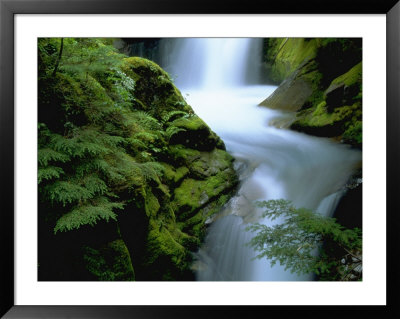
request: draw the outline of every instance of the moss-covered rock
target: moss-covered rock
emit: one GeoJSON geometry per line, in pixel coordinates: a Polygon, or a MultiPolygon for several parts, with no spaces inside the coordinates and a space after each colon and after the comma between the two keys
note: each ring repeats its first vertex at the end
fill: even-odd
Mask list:
{"type": "Polygon", "coordinates": [[[131,281],[135,280],[134,272],[128,249],[123,240],[121,239],[117,239],[97,249],[87,246],[83,246],[85,264],[87,269],[97,280],[104,281],[131,281]]]}
{"type": "Polygon", "coordinates": [[[228,153],[219,149],[215,149],[210,152],[201,152],[199,157],[197,157],[189,164],[191,175],[198,179],[202,179],[207,178],[211,176],[216,175],[227,170],[231,173],[231,177],[235,177],[234,176],[231,166],[233,161],[233,157],[228,153]]]}
{"type": "MultiPolygon", "coordinates": [[[[134,193],[138,209],[134,212],[141,215],[141,226],[146,225],[147,229],[143,235],[145,239],[144,244],[135,248],[134,239],[129,240],[131,254],[134,258],[136,280],[193,280],[194,275],[191,269],[192,255],[198,248],[205,234],[207,218],[218,211],[226,203],[237,184],[237,178],[232,165],[233,158],[224,150],[225,146],[221,140],[208,126],[204,121],[197,116],[183,98],[171,81],[167,73],[154,63],[148,60],[139,58],[126,58],[126,71],[135,81],[135,98],[140,100],[141,107],[160,124],[159,130],[163,132],[157,146],[154,138],[140,140],[147,145],[154,145],[158,151],[150,153],[153,158],[158,160],[163,169],[160,177],[134,193]]],[[[132,237],[124,226],[123,237],[132,237]]]]}
{"type": "Polygon", "coordinates": [[[361,117],[360,103],[356,103],[350,106],[343,106],[335,108],[333,112],[329,113],[325,102],[321,102],[316,109],[313,108],[304,110],[297,113],[297,119],[291,126],[293,129],[317,136],[334,137],[342,135],[351,121],[357,121],[356,119],[361,117]]]}
{"type": "Polygon", "coordinates": [[[217,147],[224,149],[224,145],[220,139],[216,134],[212,132],[205,122],[196,115],[192,115],[194,116],[182,117],[177,119],[170,123],[168,129],[176,133],[172,135],[169,140],[170,144],[181,144],[193,149],[206,150],[211,150],[217,147]]]}
{"type": "Polygon", "coordinates": [[[194,280],[194,275],[191,269],[192,255],[199,247],[205,234],[207,218],[218,211],[228,200],[237,182],[231,159],[220,138],[195,114],[165,71],[152,61],[136,57],[127,58],[118,54],[99,40],[71,40],[65,40],[65,50],[73,57],[72,51],[78,50],[77,58],[64,61],[63,68],[53,76],[55,50],[40,56],[48,59],[48,66],[40,65],[40,128],[40,148],[44,154],[39,161],[42,174],[39,178],[40,193],[40,244],[39,271],[41,280],[194,280]],[[76,62],[81,56],[88,58],[81,64],[76,62]],[[88,61],[96,56],[100,61],[88,61]],[[60,203],[53,205],[55,196],[60,203]],[[85,68],[91,62],[95,67],[85,68]],[[89,51],[96,54],[87,56],[89,51]]]}
{"type": "Polygon", "coordinates": [[[317,49],[320,44],[320,39],[290,38],[271,38],[267,40],[265,58],[270,79],[276,83],[280,83],[291,75],[298,69],[300,65],[314,58],[317,53],[317,49]]]}
{"type": "Polygon", "coordinates": [[[325,96],[326,102],[330,111],[337,107],[348,104],[355,100],[360,100],[362,96],[361,86],[362,84],[362,63],[360,62],[345,73],[333,80],[325,92],[325,96]]]}
{"type": "Polygon", "coordinates": [[[346,143],[357,147],[361,147],[362,141],[362,106],[361,102],[362,94],[361,88],[362,70],[362,63],[360,62],[345,73],[334,79],[324,93],[322,102],[317,105],[298,112],[295,120],[291,127],[293,129],[317,136],[334,137],[346,143]]]}
{"type": "Polygon", "coordinates": [[[301,65],[299,69],[295,70],[290,77],[283,81],[279,87],[274,91],[272,95],[267,98],[258,105],[276,109],[290,111],[295,111],[299,110],[310,97],[312,95],[314,88],[313,76],[318,78],[317,72],[315,69],[315,63],[309,63],[305,65],[301,65]],[[307,68],[307,76],[303,75],[305,70],[307,68]]]}
{"type": "MultiPolygon", "coordinates": [[[[134,79],[135,83],[135,87],[134,92],[136,101],[140,101],[139,105],[147,111],[154,117],[160,119],[168,112],[179,110],[193,114],[193,110],[186,102],[177,88],[173,84],[169,74],[155,63],[147,59],[136,57],[125,58],[125,65],[124,69],[128,75],[134,79]]],[[[138,107],[137,103],[134,107],[138,107]]]]}
{"type": "Polygon", "coordinates": [[[271,108],[297,112],[296,117],[291,126],[292,129],[319,136],[331,137],[357,147],[361,147],[362,139],[362,78],[361,45],[360,39],[344,39],[320,38],[313,39],[293,38],[267,39],[265,59],[270,72],[271,79],[276,82],[283,81],[271,96],[259,104],[271,108]]]}

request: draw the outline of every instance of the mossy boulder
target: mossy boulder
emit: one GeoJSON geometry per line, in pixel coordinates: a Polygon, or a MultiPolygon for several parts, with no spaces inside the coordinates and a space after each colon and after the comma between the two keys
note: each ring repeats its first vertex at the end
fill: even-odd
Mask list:
{"type": "Polygon", "coordinates": [[[190,280],[195,278],[190,266],[193,252],[198,249],[204,235],[207,216],[216,212],[226,203],[234,189],[236,177],[231,158],[224,150],[223,142],[192,110],[165,71],[152,61],[136,57],[129,58],[120,54],[104,39],[42,39],[39,43],[39,123],[38,127],[39,245],[38,267],[40,280],[190,280]],[[185,192],[208,195],[193,206],[185,203],[185,192]],[[58,64],[58,51],[62,55],[59,69],[55,70],[54,65],[58,64]]]}
{"type": "Polygon", "coordinates": [[[360,62],[345,73],[334,79],[324,93],[321,102],[317,105],[297,112],[296,119],[290,127],[293,129],[317,136],[333,137],[346,143],[360,148],[362,143],[362,89],[361,85],[362,73],[362,63],[360,62]]]}
{"type": "Polygon", "coordinates": [[[293,74],[299,67],[301,65],[308,61],[312,60],[316,56],[318,47],[320,44],[320,39],[290,38],[269,38],[265,46],[265,61],[267,66],[269,78],[274,82],[279,84],[293,74]]]}
{"type": "Polygon", "coordinates": [[[177,219],[181,221],[192,217],[199,210],[215,200],[222,194],[232,192],[238,181],[235,172],[232,167],[233,158],[223,150],[215,149],[213,152],[201,152],[198,157],[194,158],[188,165],[190,172],[189,178],[184,179],[180,185],[174,191],[174,199],[173,203],[176,205],[177,219]]]}
{"type": "Polygon", "coordinates": [[[272,94],[258,105],[268,107],[272,109],[276,109],[290,111],[296,111],[300,109],[313,93],[314,85],[313,76],[318,77],[316,69],[315,63],[306,63],[302,65],[292,73],[290,77],[283,81],[279,87],[272,94]],[[307,72],[307,76],[303,75],[307,72]]]}
{"type": "Polygon", "coordinates": [[[362,141],[362,78],[361,45],[360,39],[343,39],[321,38],[310,39],[298,38],[282,38],[266,40],[266,50],[265,59],[270,72],[271,79],[276,82],[282,81],[273,94],[260,103],[261,106],[288,111],[297,112],[296,117],[290,127],[292,129],[319,136],[331,137],[357,147],[361,147],[362,141]]]}
{"type": "Polygon", "coordinates": [[[329,111],[331,111],[335,108],[350,103],[355,99],[361,99],[362,72],[362,63],[360,62],[352,68],[347,72],[333,80],[325,92],[325,96],[326,102],[328,106],[329,111]]]}
{"type": "Polygon", "coordinates": [[[168,129],[175,132],[175,134],[172,134],[169,141],[170,144],[181,144],[193,149],[206,150],[211,150],[217,147],[224,149],[224,144],[216,134],[212,132],[205,122],[196,115],[192,115],[194,116],[181,117],[168,124],[169,125],[168,129]]]}
{"type": "Polygon", "coordinates": [[[230,172],[232,179],[235,175],[232,170],[231,165],[233,161],[233,157],[228,153],[219,149],[215,149],[210,152],[201,152],[199,156],[194,159],[189,166],[191,175],[198,179],[202,179],[210,177],[218,174],[225,171],[229,171],[230,172]]]}
{"type": "Polygon", "coordinates": [[[126,217],[126,222],[132,223],[132,232],[136,232],[134,222],[138,223],[137,227],[146,227],[140,238],[145,241],[142,246],[136,243],[135,234],[130,234],[125,224],[122,233],[127,242],[134,261],[136,280],[194,280],[194,275],[191,266],[193,254],[199,247],[206,231],[206,221],[210,215],[217,213],[229,199],[237,184],[237,177],[232,165],[233,159],[225,150],[223,142],[209,127],[204,121],[195,114],[171,81],[168,74],[152,61],[139,58],[129,58],[125,60],[126,71],[135,81],[135,97],[140,103],[139,107],[158,122],[153,124],[162,132],[159,138],[151,137],[141,140],[145,145],[149,145],[158,151],[148,153],[162,166],[162,172],[158,179],[151,180],[133,193],[135,199],[132,205],[134,212],[126,212],[122,214],[136,214],[135,218],[126,217]]]}
{"type": "Polygon", "coordinates": [[[135,280],[134,272],[129,252],[127,247],[122,239],[117,239],[102,246],[97,249],[87,246],[83,246],[85,264],[88,271],[99,281],[131,281],[135,280]]]}
{"type": "Polygon", "coordinates": [[[136,103],[133,104],[137,108],[142,108],[150,113],[154,118],[161,119],[167,112],[179,110],[193,114],[193,110],[186,102],[183,98],[180,92],[173,84],[169,74],[154,62],[140,57],[129,57],[124,60],[124,69],[128,75],[134,79],[135,83],[134,93],[136,103]]]}
{"type": "Polygon", "coordinates": [[[356,103],[350,106],[343,106],[335,108],[333,112],[329,112],[326,103],[322,102],[315,110],[314,108],[304,110],[297,113],[296,121],[292,124],[291,128],[313,135],[327,137],[337,137],[343,135],[349,124],[361,117],[361,108],[359,103],[356,103]]]}

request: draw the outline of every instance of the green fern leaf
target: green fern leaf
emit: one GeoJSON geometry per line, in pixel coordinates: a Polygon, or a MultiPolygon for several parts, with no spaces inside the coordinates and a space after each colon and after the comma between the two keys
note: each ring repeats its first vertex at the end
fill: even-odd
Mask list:
{"type": "Polygon", "coordinates": [[[165,114],[162,118],[163,122],[166,123],[170,121],[172,121],[180,117],[187,116],[189,114],[183,111],[175,110],[165,114]]]}
{"type": "Polygon", "coordinates": [[[54,162],[60,162],[65,163],[69,161],[71,157],[65,154],[54,150],[50,148],[43,148],[38,150],[38,159],[39,165],[43,166],[47,166],[49,162],[53,161],[54,162]]]}
{"type": "Polygon", "coordinates": [[[62,168],[53,166],[48,166],[50,167],[43,168],[39,168],[38,171],[38,184],[45,180],[49,180],[57,178],[59,178],[64,172],[62,168]]]}
{"type": "Polygon", "coordinates": [[[106,197],[101,197],[88,204],[78,206],[68,213],[59,218],[54,228],[54,233],[72,230],[80,228],[83,225],[89,225],[94,226],[99,220],[103,219],[107,221],[111,220],[117,220],[117,214],[112,210],[117,209],[122,209],[124,205],[121,203],[110,202],[106,197]]]}

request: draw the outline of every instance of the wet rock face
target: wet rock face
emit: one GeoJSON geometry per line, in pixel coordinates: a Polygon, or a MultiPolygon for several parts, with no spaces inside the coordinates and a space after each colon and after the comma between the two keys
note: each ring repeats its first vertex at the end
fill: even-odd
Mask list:
{"type": "Polygon", "coordinates": [[[313,135],[333,138],[361,149],[362,141],[362,72],[361,53],[361,41],[357,39],[316,39],[286,38],[269,40],[267,51],[267,65],[269,65],[271,78],[277,80],[283,80],[274,93],[259,104],[270,108],[296,112],[296,117],[290,128],[313,135]]]}
{"type": "Polygon", "coordinates": [[[341,199],[334,213],[334,217],[336,218],[338,223],[347,228],[357,228],[362,229],[362,205],[359,204],[362,203],[362,183],[361,172],[358,172],[350,179],[346,186],[347,190],[345,194],[341,199]]]}
{"type": "MultiPolygon", "coordinates": [[[[161,122],[165,133],[165,139],[157,155],[158,161],[165,169],[159,185],[148,185],[143,189],[142,202],[135,212],[144,216],[139,227],[148,227],[142,237],[145,241],[142,246],[133,244],[134,239],[129,240],[133,235],[128,232],[126,224],[121,236],[126,237],[135,268],[136,280],[194,280],[194,275],[191,269],[192,255],[198,248],[205,234],[206,228],[206,219],[218,212],[229,199],[237,184],[237,178],[233,165],[233,159],[225,150],[224,143],[208,126],[203,120],[196,115],[170,80],[168,75],[156,64],[148,60],[130,57],[127,61],[127,73],[136,80],[135,90],[138,102],[142,108],[161,122]]],[[[135,226],[133,222],[131,231],[135,233],[135,226]]]]}
{"type": "Polygon", "coordinates": [[[300,109],[311,95],[312,93],[312,87],[310,83],[306,80],[302,78],[297,78],[296,77],[289,79],[285,80],[275,91],[272,95],[263,101],[258,105],[265,106],[274,109],[289,111],[296,111],[300,109]]]}
{"type": "MultiPolygon", "coordinates": [[[[124,118],[119,122],[125,143],[120,145],[124,152],[120,160],[128,164],[123,181],[115,184],[113,191],[124,203],[123,207],[118,209],[116,221],[105,221],[57,235],[55,240],[51,231],[42,236],[42,241],[46,242],[46,249],[40,251],[41,269],[41,280],[99,280],[103,281],[116,280],[121,281],[144,280],[148,281],[175,280],[194,280],[194,274],[192,270],[193,252],[197,251],[205,235],[207,219],[218,212],[231,197],[237,184],[237,178],[233,165],[233,159],[225,150],[224,143],[192,109],[186,102],[165,71],[152,61],[136,57],[124,59],[123,71],[134,83],[131,93],[133,97],[130,103],[123,111],[124,118]]],[[[121,176],[115,173],[116,181],[121,176]]]]}

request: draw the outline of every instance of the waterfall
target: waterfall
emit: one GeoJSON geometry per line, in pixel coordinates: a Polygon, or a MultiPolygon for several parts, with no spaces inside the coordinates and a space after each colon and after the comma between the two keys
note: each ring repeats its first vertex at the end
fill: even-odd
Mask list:
{"type": "Polygon", "coordinates": [[[169,48],[161,55],[169,58],[161,63],[175,79],[175,83],[195,111],[225,142],[227,149],[235,158],[235,164],[240,180],[240,185],[237,193],[222,210],[210,227],[204,244],[198,253],[197,272],[198,280],[213,281],[217,280],[230,281],[280,281],[313,280],[312,274],[299,276],[286,271],[279,264],[271,268],[268,260],[253,260],[255,253],[251,248],[245,245],[253,235],[245,230],[247,223],[258,222],[271,224],[270,220],[260,218],[262,211],[253,205],[255,201],[285,198],[292,201],[295,206],[308,208],[326,216],[332,214],[341,195],[343,186],[361,159],[361,153],[324,138],[318,138],[276,127],[278,122],[282,126],[291,119],[291,114],[256,106],[277,88],[260,84],[260,73],[262,39],[229,38],[219,39],[171,39],[160,48],[169,48]]]}

